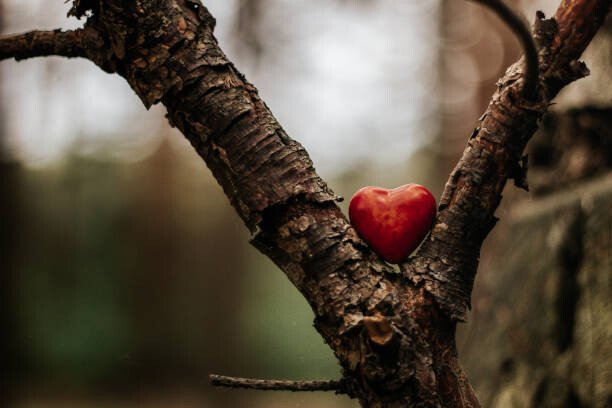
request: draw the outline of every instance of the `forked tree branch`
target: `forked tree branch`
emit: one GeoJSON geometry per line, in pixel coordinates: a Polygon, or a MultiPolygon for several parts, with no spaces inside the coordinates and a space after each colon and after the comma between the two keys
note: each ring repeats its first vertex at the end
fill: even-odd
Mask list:
{"type": "Polygon", "coordinates": [[[524,185],[523,150],[552,99],[562,87],[587,73],[585,66],[576,61],[610,10],[610,0],[563,0],[554,21],[538,16],[535,31],[541,65],[537,91],[532,99],[522,96],[523,71],[521,63],[508,69],[449,180],[441,199],[438,217],[431,234],[416,255],[401,266],[401,276],[374,254],[356,233],[334,202],[337,198],[315,171],[308,155],[301,145],[288,137],[253,87],[221,51],[213,34],[215,20],[198,0],[76,0],[70,13],[78,17],[87,16],[87,24],[105,44],[95,49],[83,48],[99,66],[122,75],[147,107],[160,102],[166,106],[170,122],[182,131],[211,170],[244,223],[253,233],[252,243],[278,265],[308,301],[315,315],[315,327],[334,352],[343,369],[342,390],[365,406],[478,407],[478,401],[456,358],[455,327],[468,308],[481,245],[496,220],[494,215],[507,179],[512,178],[520,185],[524,185]],[[385,341],[380,343],[377,332],[385,332],[385,341]]]}

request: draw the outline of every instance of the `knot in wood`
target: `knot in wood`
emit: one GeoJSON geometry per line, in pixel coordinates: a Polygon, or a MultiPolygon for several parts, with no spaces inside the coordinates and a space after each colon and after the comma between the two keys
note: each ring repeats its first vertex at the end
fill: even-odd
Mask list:
{"type": "Polygon", "coordinates": [[[385,316],[383,316],[380,312],[376,312],[373,316],[363,316],[363,323],[369,338],[374,344],[381,346],[387,345],[392,339],[394,333],[390,323],[385,316]]]}

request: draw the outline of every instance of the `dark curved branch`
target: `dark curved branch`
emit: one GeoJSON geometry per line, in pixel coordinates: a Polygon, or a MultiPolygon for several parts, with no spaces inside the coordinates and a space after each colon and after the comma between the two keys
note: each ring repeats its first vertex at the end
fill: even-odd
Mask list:
{"type": "Polygon", "coordinates": [[[491,9],[506,23],[518,38],[525,54],[525,71],[522,91],[521,95],[528,100],[534,98],[537,90],[539,73],[539,66],[537,50],[529,28],[523,19],[501,0],[470,0],[481,4],[491,9]]]}
{"type": "Polygon", "coordinates": [[[74,30],[63,31],[59,29],[50,31],[32,31],[20,34],[0,36],[0,60],[12,58],[18,61],[35,57],[54,56],[60,56],[70,58],[85,58],[93,61],[108,72],[112,72],[110,62],[104,50],[105,43],[96,30],[89,28],[83,28],[74,30]]]}
{"type": "Polygon", "coordinates": [[[218,387],[224,387],[248,389],[259,390],[287,391],[298,392],[334,391],[338,394],[346,393],[345,387],[343,381],[339,380],[316,380],[310,381],[272,380],[234,377],[210,374],[209,378],[212,385],[218,387]]]}

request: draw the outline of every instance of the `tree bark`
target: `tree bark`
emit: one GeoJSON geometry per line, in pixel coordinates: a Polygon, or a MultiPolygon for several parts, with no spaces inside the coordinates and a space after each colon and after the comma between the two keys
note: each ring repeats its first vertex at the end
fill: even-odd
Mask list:
{"type": "MultiPolygon", "coordinates": [[[[373,253],[354,231],[334,201],[339,199],[316,173],[304,148],[285,133],[253,87],[221,51],[213,34],[215,20],[197,0],[138,0],[131,2],[116,0],[76,0],[70,14],[87,18],[84,30],[62,34],[62,38],[76,36],[71,47],[59,47],[60,55],[88,57],[106,71],[122,75],[147,107],[160,102],[166,106],[170,123],[180,129],[207,164],[249,230],[253,233],[252,244],[276,263],[309,302],[315,314],[315,326],[332,349],[343,368],[342,390],[368,407],[479,407],[475,394],[458,363],[455,342],[455,326],[468,310],[481,244],[496,221],[494,214],[508,177],[524,186],[523,150],[551,100],[562,87],[587,73],[585,66],[576,61],[609,11],[610,0],[563,0],[554,19],[546,20],[539,14],[535,28],[540,50],[540,78],[536,97],[527,99],[521,95],[522,63],[509,67],[450,179],[441,200],[437,220],[431,234],[415,257],[402,264],[400,275],[373,253]]],[[[15,37],[0,39],[0,57],[31,57],[36,41],[14,48],[15,37]]],[[[45,35],[46,45],[38,55],[48,55],[56,49],[45,35]]]]}

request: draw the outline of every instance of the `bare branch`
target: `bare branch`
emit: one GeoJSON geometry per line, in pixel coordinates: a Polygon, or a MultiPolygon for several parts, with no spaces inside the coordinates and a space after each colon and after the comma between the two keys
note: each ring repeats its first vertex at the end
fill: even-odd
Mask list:
{"type": "Polygon", "coordinates": [[[537,15],[534,35],[541,49],[541,87],[536,100],[523,98],[519,86],[522,75],[519,63],[514,64],[498,82],[498,89],[469,139],[462,157],[451,174],[441,198],[438,217],[429,239],[423,245],[413,262],[404,266],[404,272],[415,284],[424,282],[429,292],[433,294],[446,312],[456,319],[462,319],[470,304],[471,289],[476,272],[481,245],[497,220],[494,213],[501,200],[501,196],[507,180],[511,178],[522,180],[526,171],[522,158],[522,153],[527,143],[537,129],[539,120],[561,88],[589,73],[587,67],[577,60],[603,22],[610,9],[611,0],[564,0],[556,13],[557,19],[545,20],[541,11],[537,15]]]}
{"type": "Polygon", "coordinates": [[[556,12],[554,17],[558,24],[559,29],[558,34],[551,47],[551,52],[554,56],[555,64],[551,67],[568,65],[572,61],[578,59],[589,44],[597,31],[606,18],[612,5],[612,1],[608,0],[587,1],[563,0],[556,12]]]}
{"type": "Polygon", "coordinates": [[[63,31],[59,29],[50,31],[31,31],[26,33],[0,36],[0,60],[12,58],[18,61],[34,57],[53,56],[61,56],[69,58],[86,58],[91,60],[108,72],[114,71],[110,65],[104,41],[100,36],[97,31],[91,28],[83,28],[74,30],[63,31]]]}
{"type": "Polygon", "coordinates": [[[521,94],[524,98],[531,99],[535,96],[538,84],[539,70],[538,56],[536,47],[529,28],[523,19],[501,0],[471,0],[487,7],[494,11],[510,28],[518,38],[521,44],[525,54],[525,70],[523,86],[521,94]]]}
{"type": "MultiPolygon", "coordinates": [[[[219,47],[213,33],[215,20],[199,0],[168,0],[127,2],[120,0],[76,0],[73,15],[87,17],[86,27],[91,27],[99,40],[94,46],[74,44],[75,49],[57,47],[48,39],[46,47],[37,48],[24,39],[23,51],[7,42],[1,44],[12,51],[11,58],[50,55],[84,56],[124,77],[147,107],[160,102],[167,108],[169,120],[187,137],[213,173],[247,227],[255,234],[252,243],[280,267],[308,301],[315,315],[315,326],[342,364],[343,382],[306,382],[319,391],[324,386],[359,399],[363,406],[416,406],[479,407],[478,401],[456,357],[455,324],[467,309],[481,245],[496,220],[494,215],[507,179],[519,175],[522,151],[554,95],[564,86],[586,73],[586,68],[575,61],[601,23],[610,7],[610,0],[564,0],[557,14],[559,23],[541,18],[536,22],[536,40],[541,47],[541,85],[534,99],[522,97],[523,64],[515,64],[499,82],[499,87],[447,184],[434,230],[415,257],[402,266],[402,277],[366,247],[334,202],[337,198],[316,172],[305,149],[287,135],[258,94],[219,47]],[[377,339],[367,327],[381,320],[392,332],[391,339],[377,339]]],[[[288,389],[297,387],[295,382],[219,378],[219,385],[248,386],[257,389],[288,389]]]]}
{"type": "Polygon", "coordinates": [[[218,387],[225,387],[249,389],[301,392],[328,391],[334,391],[339,394],[346,393],[344,382],[340,380],[325,380],[303,381],[279,380],[272,380],[245,378],[217,375],[211,374],[209,378],[212,385],[218,387]]]}

